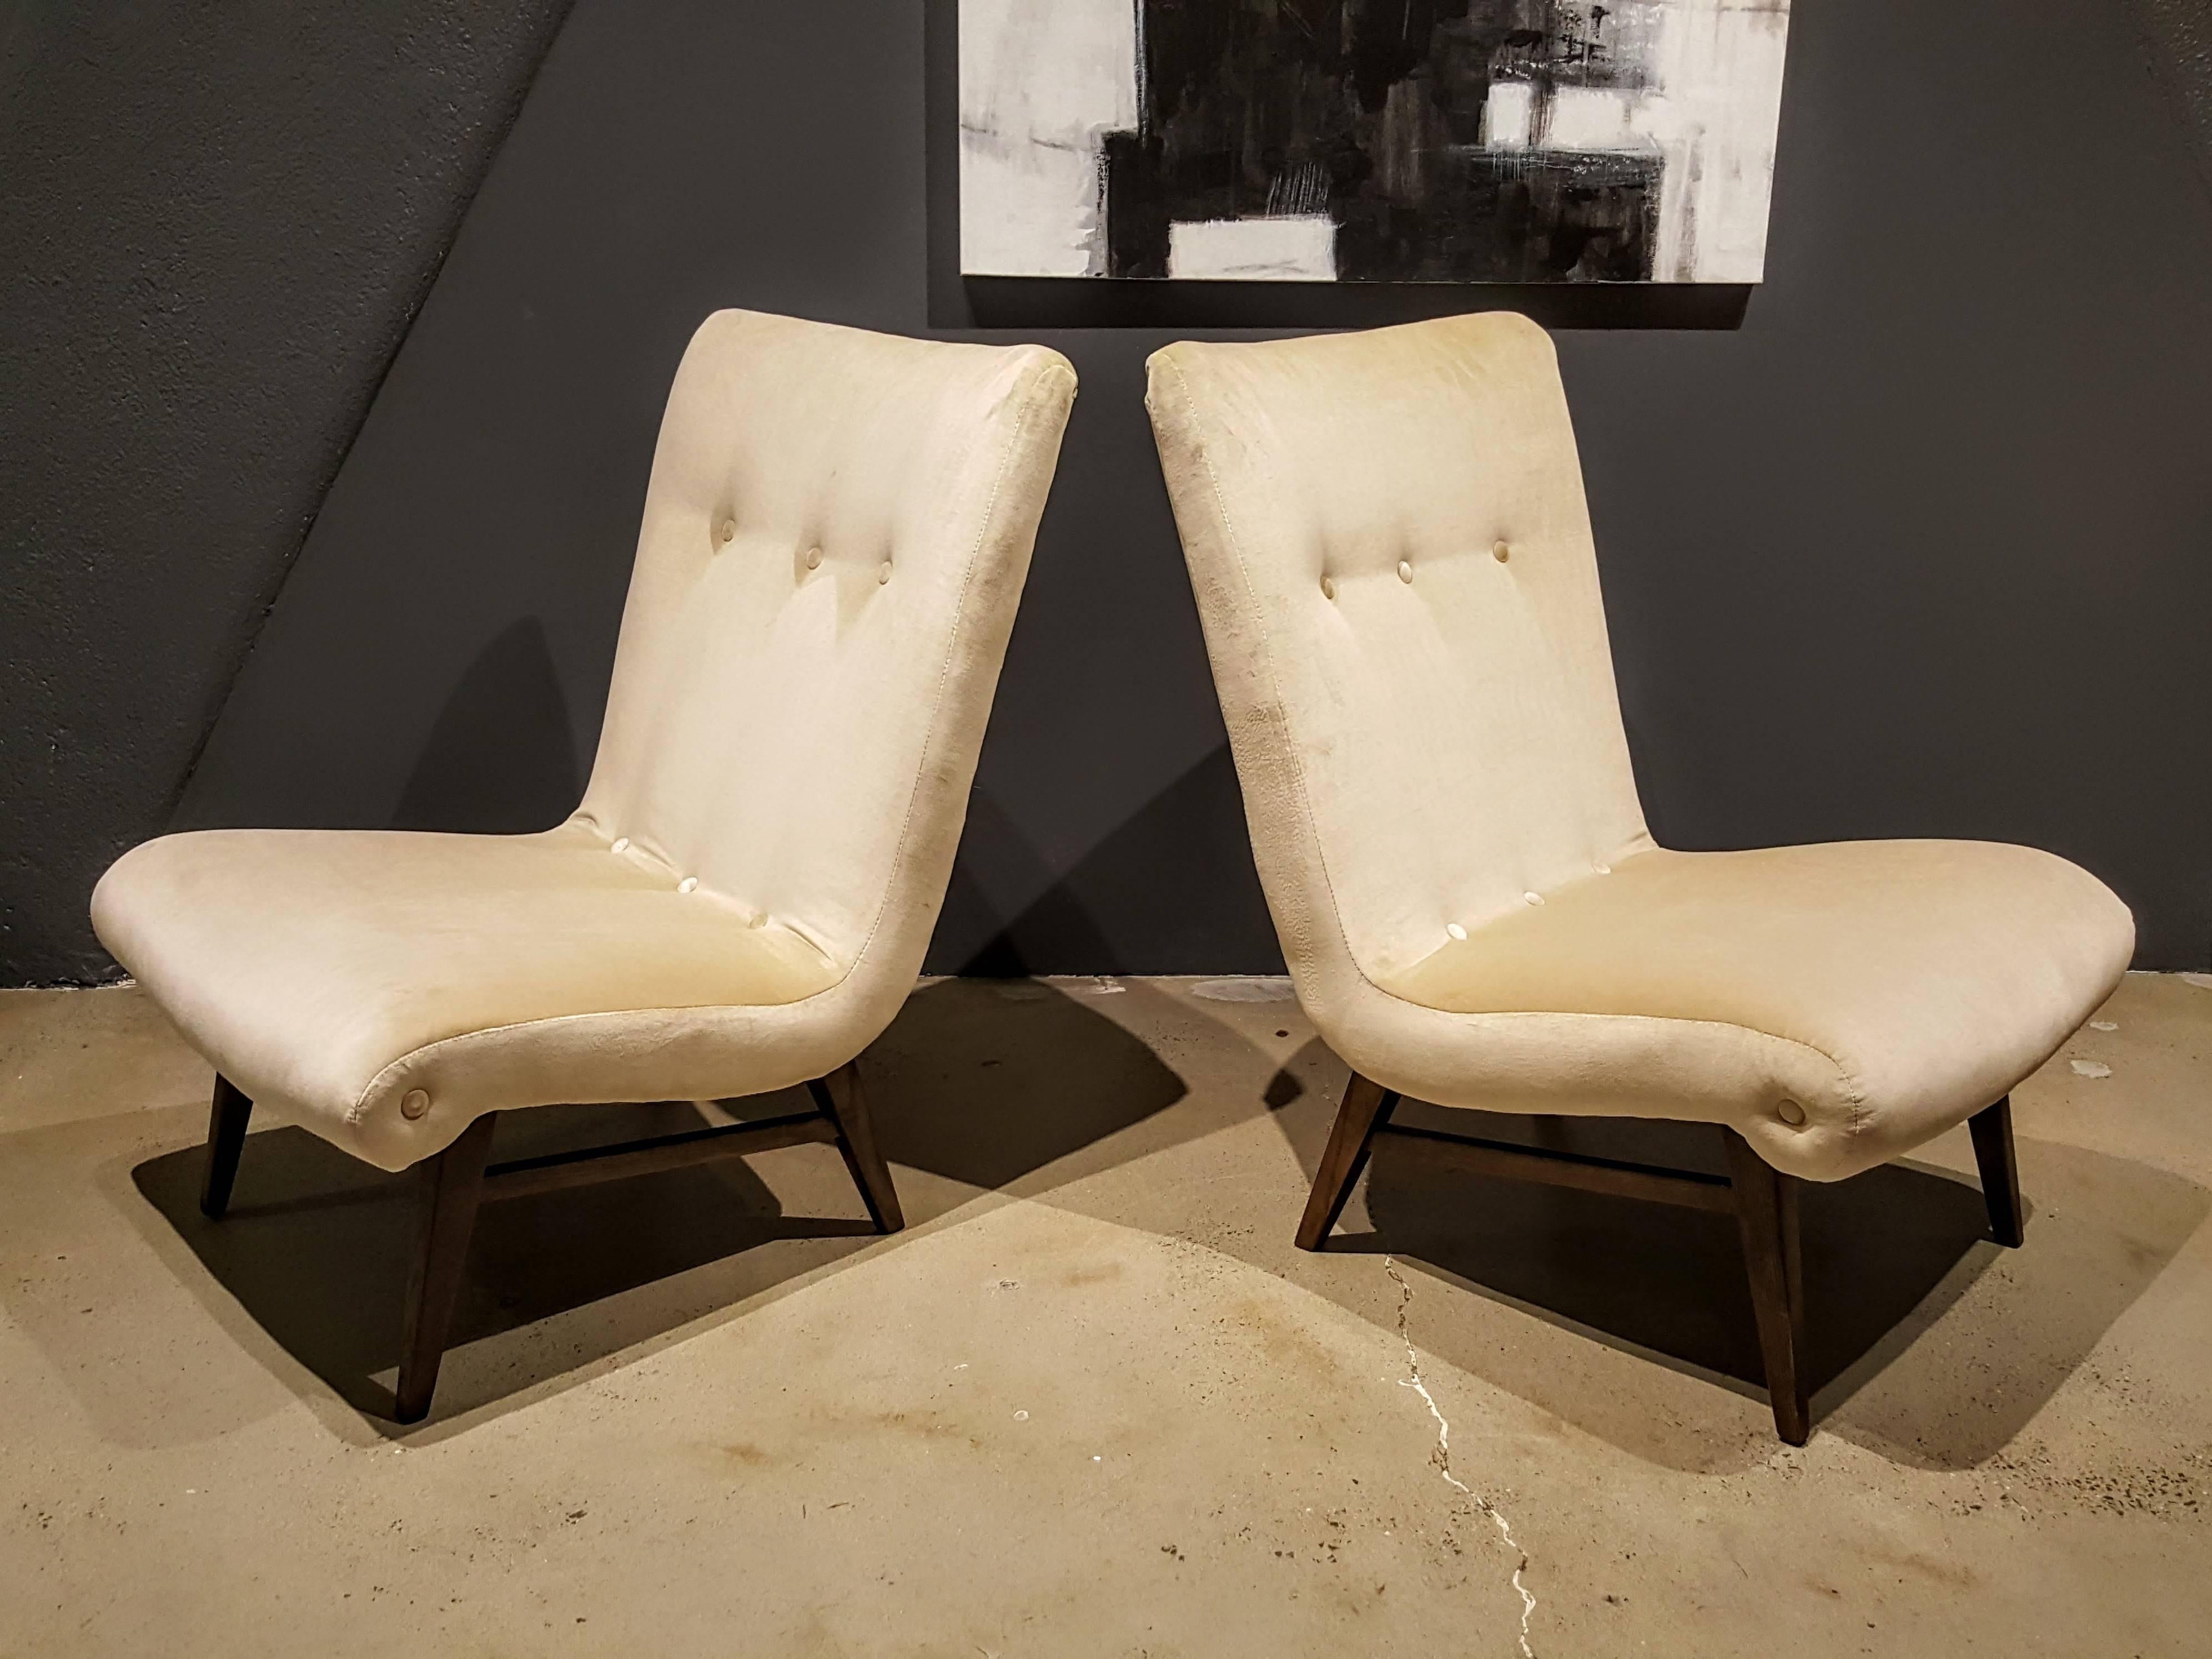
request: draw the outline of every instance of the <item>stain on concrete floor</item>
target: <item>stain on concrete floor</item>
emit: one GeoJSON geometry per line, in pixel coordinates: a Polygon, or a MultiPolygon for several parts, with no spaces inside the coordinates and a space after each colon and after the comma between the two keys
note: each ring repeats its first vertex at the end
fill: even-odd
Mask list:
{"type": "MultiPolygon", "coordinates": [[[[232,1218],[211,1227],[192,1208],[208,1074],[133,990],[0,994],[0,1654],[223,1654],[1492,1655],[1538,1654],[2191,1654],[2203,1651],[2212,1458],[2211,994],[2178,977],[2131,976],[2100,1018],[2014,1097],[2029,1235],[2021,1252],[1988,1244],[1963,1131],[1911,1161],[1810,1195],[1807,1235],[1818,1431],[1802,1451],[1773,1440],[1733,1239],[1696,1213],[1442,1175],[1382,1151],[1328,1253],[1301,1255],[1289,1239],[1343,1076],[1292,1004],[1176,980],[927,985],[871,1057],[872,1093],[913,1225],[889,1240],[869,1235],[837,1159],[819,1147],[489,1208],[432,1421],[404,1432],[375,1415],[389,1399],[410,1236],[407,1188],[283,1126],[251,1137],[232,1218]]],[[[660,1107],[538,1113],[510,1127],[534,1147],[641,1133],[660,1107]]],[[[1581,1124],[1575,1144],[1692,1162],[1709,1150],[1676,1126],[1581,1124]]]]}

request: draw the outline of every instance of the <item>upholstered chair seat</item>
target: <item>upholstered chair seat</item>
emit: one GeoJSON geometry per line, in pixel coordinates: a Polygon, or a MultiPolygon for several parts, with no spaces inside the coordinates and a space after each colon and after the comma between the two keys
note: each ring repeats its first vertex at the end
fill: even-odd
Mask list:
{"type": "Polygon", "coordinates": [[[2115,986],[2134,948],[2131,916],[2100,881],[2056,856],[2019,846],[1953,841],[1875,841],[1709,854],[1660,849],[1644,824],[1620,715],[1579,459],[1550,340],[1527,319],[1497,313],[1358,334],[1253,343],[1177,343],[1152,358],[1148,401],[1200,615],[1266,895],[1301,1004],[1353,1074],[1298,1237],[1319,1249],[1399,1097],[1491,1112],[1690,1119],[1723,1126],[1731,1176],[1620,1167],[1597,1158],[1542,1161],[1519,1147],[1425,1133],[1421,1144],[1478,1170],[1735,1211],[1744,1228],[1779,1428],[1795,1440],[1808,1430],[1790,1334],[1802,1318],[1791,1178],[1842,1179],[1971,1121],[1999,1240],[2019,1242],[2007,1093],[2048,1059],[2115,986]]]}
{"type": "Polygon", "coordinates": [[[705,1098],[755,1094],[826,1073],[850,1057],[843,1024],[794,1017],[797,1005],[833,990],[850,967],[804,933],[686,878],[632,842],[620,853],[591,824],[574,821],[547,834],[511,837],[391,832],[228,830],[166,836],[125,855],[100,889],[103,932],[112,948],[227,1078],[357,1157],[391,1170],[415,1164],[484,1112],[555,1102],[705,1098]]]}
{"type": "Polygon", "coordinates": [[[819,1113],[609,1158],[612,1175],[811,1139],[837,1144],[879,1225],[898,1224],[897,1202],[868,1128],[853,1061],[892,1019],[915,983],[948,881],[988,714],[1075,386],[1066,360],[1042,348],[927,343],[729,310],[702,324],[679,365],[659,438],[598,757],[580,810],[549,833],[507,837],[364,830],[222,830],[164,836],[124,856],[93,896],[98,934],[218,1072],[205,1209],[222,1213],[254,1102],[389,1170],[431,1161],[433,1201],[397,1414],[426,1411],[447,1306],[477,1197],[572,1184],[580,1167],[486,1168],[495,1115],[550,1104],[729,1099],[807,1083],[819,1113]]]}
{"type": "Polygon", "coordinates": [[[1836,1180],[1906,1152],[1997,1099],[2048,1059],[2116,984],[2133,943],[2130,915],[2104,885],[2067,861],[2026,847],[1956,841],[1869,841],[1711,854],[1627,848],[1455,936],[1440,928],[1437,949],[1380,979],[1379,1024],[1346,1038],[1382,1080],[1419,1098],[1498,1109],[1721,1121],[1741,1131],[1776,1168],[1813,1179],[1836,1180]]]}

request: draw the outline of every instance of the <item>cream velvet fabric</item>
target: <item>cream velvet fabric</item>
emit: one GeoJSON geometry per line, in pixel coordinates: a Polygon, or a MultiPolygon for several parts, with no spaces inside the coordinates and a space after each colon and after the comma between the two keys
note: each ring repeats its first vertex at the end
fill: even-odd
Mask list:
{"type": "Polygon", "coordinates": [[[1620,716],[1579,460],[1549,338],[1527,319],[1497,313],[1358,334],[1251,344],[1175,344],[1152,359],[1149,403],[1245,799],[1261,876],[1302,1003],[1326,1039],[1357,1070],[1412,1097],[1455,1107],[1711,1120],[1737,1127],[1778,1168],[1837,1179],[1907,1149],[1993,1102],[2049,1057],[2115,985],[2133,950],[2132,918],[2101,883],[2058,858],[2010,845],[1930,842],[1848,843],[1729,854],[1658,850],[1644,823],[1620,716]]]}
{"type": "Polygon", "coordinates": [[[656,453],[599,752],[579,812],[549,834],[509,837],[354,831],[216,831],[166,836],[125,855],[93,896],[98,934],[209,1060],[246,1092],[374,1164],[397,1170],[443,1148],[482,1112],[544,1104],[744,1096],[821,1076],[855,1056],[893,1018],[917,976],[949,876],[992,697],[1076,385],[1066,360],[1042,348],[925,343],[730,310],[702,325],[677,372],[656,453]]]}

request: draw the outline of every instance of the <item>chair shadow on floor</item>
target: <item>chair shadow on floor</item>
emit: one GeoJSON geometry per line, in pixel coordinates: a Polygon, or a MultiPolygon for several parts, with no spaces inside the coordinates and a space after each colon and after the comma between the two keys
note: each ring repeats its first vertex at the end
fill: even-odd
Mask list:
{"type": "MultiPolygon", "coordinates": [[[[834,1150],[811,1146],[768,1154],[762,1170],[739,1160],[485,1205],[478,1219],[431,1422],[504,1402],[841,1263],[879,1242],[834,1150]]],[[[949,981],[920,989],[862,1063],[882,1146],[892,1163],[910,1228],[1087,1151],[1182,1097],[1183,1083],[1122,1027],[1049,987],[949,981]]],[[[249,1135],[229,1215],[210,1223],[197,1207],[205,1151],[197,1144],[138,1163],[130,1172],[134,1187],[248,1321],[383,1433],[404,1433],[388,1421],[422,1210],[417,1172],[388,1175],[287,1125],[249,1135]]],[[[647,1105],[544,1108],[501,1121],[494,1157],[501,1159],[698,1127],[702,1112],[687,1102],[647,1105]]],[[[717,1103],[728,1116],[758,1117],[808,1108],[802,1091],[717,1103]]]]}
{"type": "Polygon", "coordinates": [[[1139,1158],[1182,1130],[1159,1116],[1188,1094],[1183,1081],[1146,1043],[1097,1011],[1089,1000],[1035,980],[947,979],[920,990],[869,1054],[887,1082],[872,1094],[879,1144],[894,1164],[957,1182],[966,1188],[1026,1195],[1139,1158]]]}
{"type": "MultiPolygon", "coordinates": [[[[1808,1312],[1805,1356],[1817,1430],[1846,1437],[1895,1462],[1941,1470],[1978,1467],[2017,1437],[2212,1210],[2212,1198],[2192,1182],[2139,1164],[2025,1138],[2018,1143],[2029,1218],[2026,1246],[2005,1251],[1989,1241],[1984,1196],[1973,1178],[1918,1163],[1890,1164],[1839,1183],[1805,1182],[1801,1189],[1808,1312]]],[[[1765,1400],[1763,1369],[1734,1218],[1567,1189],[1472,1176],[1422,1159],[1418,1145],[1379,1141],[1362,1193],[1368,1231],[1352,1209],[1330,1249],[1379,1254],[1616,1349],[1765,1400]]],[[[1442,1356],[1600,1437],[1674,1464],[1708,1463],[1714,1446],[1691,1429],[1661,1425],[1632,1387],[1559,1387],[1555,1346],[1502,1346],[1490,1322],[1428,1319],[1414,1334],[1442,1356]]],[[[1679,1168],[1721,1171],[1719,1136],[1708,1126],[1600,1119],[1554,1120],[1451,1112],[1408,1103],[1400,1122],[1679,1168]]],[[[1319,1139],[1304,1121],[1285,1126],[1310,1171],[1318,1163],[1319,1139]]],[[[1317,1102],[1295,1116],[1327,1119],[1317,1102]]]]}

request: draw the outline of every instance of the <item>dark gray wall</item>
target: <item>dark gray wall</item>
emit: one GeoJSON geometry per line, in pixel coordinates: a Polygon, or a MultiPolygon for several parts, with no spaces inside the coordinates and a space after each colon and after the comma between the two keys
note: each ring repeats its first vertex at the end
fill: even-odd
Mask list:
{"type": "Polygon", "coordinates": [[[115,854],[162,829],[234,675],[568,0],[380,0],[376,5],[0,2],[0,984],[87,978],[113,972],[84,921],[90,884],[115,854]]]}
{"type": "MultiPolygon", "coordinates": [[[[1652,825],[1671,844],[1707,848],[1875,835],[1977,835],[2045,844],[2099,871],[2137,908],[2146,964],[2206,966],[2212,950],[2212,684],[2204,643],[2212,616],[2212,199],[2192,152],[2187,62],[2154,52],[2132,0],[1856,0],[1798,7],[1768,275],[1734,331],[1575,331],[1560,340],[1591,487],[1625,707],[1652,825]]],[[[374,405],[195,774],[177,822],[541,827],[571,805],[589,764],[659,404],[686,337],[706,311],[733,303],[918,334],[990,333],[1004,298],[958,283],[945,216],[948,34],[895,1],[580,0],[374,405]]],[[[1085,382],[993,725],[935,964],[1073,971],[1264,969],[1279,960],[1257,893],[1186,584],[1139,402],[1144,355],[1187,328],[1156,310],[1157,327],[1028,330],[1069,353],[1085,382]]]]}
{"type": "Polygon", "coordinates": [[[2153,72],[2183,113],[2193,133],[2198,158],[2208,181],[2212,181],[2212,0],[2130,0],[2140,11],[2153,72]]]}

